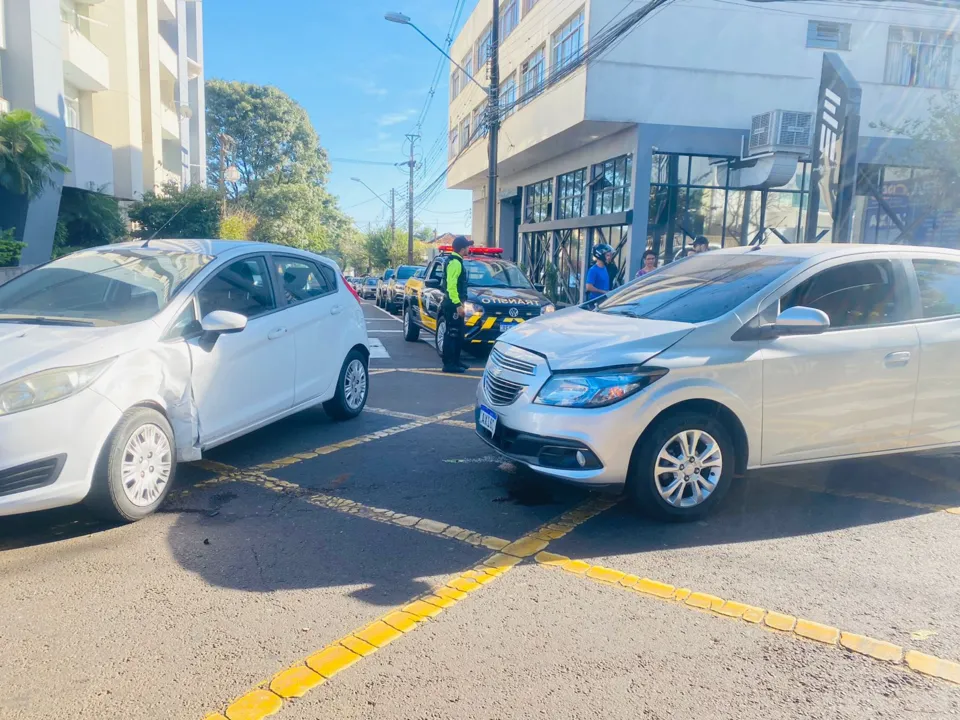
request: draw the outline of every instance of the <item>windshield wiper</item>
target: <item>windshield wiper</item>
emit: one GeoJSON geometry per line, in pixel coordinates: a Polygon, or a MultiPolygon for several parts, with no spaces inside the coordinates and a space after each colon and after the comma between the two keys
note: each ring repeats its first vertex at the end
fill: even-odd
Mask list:
{"type": "Polygon", "coordinates": [[[16,323],[51,326],[94,326],[93,321],[78,320],[74,319],[41,317],[29,316],[6,316],[0,318],[0,323],[16,323]]]}
{"type": "Polygon", "coordinates": [[[628,310],[619,311],[611,310],[601,310],[600,312],[607,314],[612,314],[620,316],[623,316],[640,319],[644,319],[644,316],[635,312],[628,310]]]}

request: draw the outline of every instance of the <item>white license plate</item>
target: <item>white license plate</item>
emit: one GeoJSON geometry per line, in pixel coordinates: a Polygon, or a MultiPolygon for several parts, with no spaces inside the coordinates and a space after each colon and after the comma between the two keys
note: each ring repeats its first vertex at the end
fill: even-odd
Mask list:
{"type": "Polygon", "coordinates": [[[485,406],[481,405],[480,408],[479,419],[479,423],[481,427],[489,432],[491,436],[495,434],[498,418],[497,414],[485,406]]]}
{"type": "Polygon", "coordinates": [[[502,333],[507,331],[510,330],[513,325],[508,323],[501,323],[499,327],[500,327],[500,332],[502,333]]]}

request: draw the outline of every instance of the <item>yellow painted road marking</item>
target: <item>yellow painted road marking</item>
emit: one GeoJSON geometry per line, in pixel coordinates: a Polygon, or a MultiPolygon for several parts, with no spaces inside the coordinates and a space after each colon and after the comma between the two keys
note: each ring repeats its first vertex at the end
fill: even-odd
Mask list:
{"type": "MultiPolygon", "coordinates": [[[[497,552],[475,567],[464,571],[446,581],[445,585],[415,599],[347,636],[296,665],[281,672],[267,683],[263,683],[229,705],[226,711],[227,720],[258,720],[280,710],[287,699],[298,697],[384,646],[408,633],[511,569],[522,561],[520,556],[497,552]],[[478,582],[480,572],[488,579],[478,582]],[[314,674],[322,679],[317,683],[314,674]]],[[[513,543],[505,542],[505,550],[511,546],[524,553],[529,546],[524,539],[535,538],[543,527],[560,525],[570,530],[607,509],[618,501],[610,498],[592,498],[513,543]]],[[[220,720],[221,716],[216,713],[207,716],[207,720],[220,720]]]]}
{"type": "MultiPolygon", "coordinates": [[[[464,378],[476,381],[481,380],[481,375],[477,375],[468,373],[446,373],[436,370],[402,370],[405,372],[410,372],[415,374],[430,375],[451,378],[464,378]]],[[[471,410],[473,409],[471,405],[471,410]]]]}
{"type": "Polygon", "coordinates": [[[954,507],[945,505],[910,501],[905,499],[865,492],[847,491],[839,489],[811,486],[803,483],[782,478],[768,478],[759,482],[769,482],[779,485],[809,492],[841,497],[850,498],[897,505],[934,512],[944,512],[955,515],[960,515],[960,507],[954,507]]]}
{"type": "MultiPolygon", "coordinates": [[[[430,416],[425,416],[379,408],[374,408],[366,407],[365,412],[401,419],[410,420],[428,420],[430,416]]],[[[442,425],[473,430],[475,429],[475,424],[471,422],[452,420],[444,420],[437,423],[442,425]]]]}
{"type": "Polygon", "coordinates": [[[372,376],[397,372],[397,368],[381,368],[379,369],[370,370],[368,374],[372,376]]]}
{"type": "Polygon", "coordinates": [[[700,592],[695,592],[647,578],[637,580],[618,571],[553,553],[543,551],[534,556],[537,563],[544,568],[559,569],[575,575],[580,575],[600,584],[655,596],[668,601],[677,601],[681,605],[711,612],[718,616],[754,624],[762,623],[766,627],[832,646],[846,649],[882,662],[899,664],[902,657],[907,666],[917,672],[960,684],[960,663],[909,650],[904,656],[901,646],[861,635],[842,631],[837,628],[806,619],[763,609],[700,592]]]}

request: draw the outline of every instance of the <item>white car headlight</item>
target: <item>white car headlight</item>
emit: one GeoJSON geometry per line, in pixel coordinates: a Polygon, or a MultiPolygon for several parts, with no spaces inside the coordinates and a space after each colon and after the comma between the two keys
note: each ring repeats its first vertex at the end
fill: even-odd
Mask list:
{"type": "Polygon", "coordinates": [[[475,304],[471,302],[464,302],[463,304],[465,316],[467,317],[471,316],[480,312],[480,308],[475,304]]]}
{"type": "Polygon", "coordinates": [[[9,415],[25,410],[52,404],[80,392],[93,384],[116,358],[110,359],[82,366],[63,367],[39,372],[0,385],[0,416],[9,415]]]}
{"type": "Polygon", "coordinates": [[[634,367],[582,373],[554,374],[539,391],[535,403],[560,407],[579,408],[597,408],[611,405],[627,398],[645,388],[666,374],[668,370],[661,368],[634,367]]]}
{"type": "Polygon", "coordinates": [[[556,308],[554,304],[546,304],[541,309],[541,313],[543,314],[555,312],[556,308]]]}

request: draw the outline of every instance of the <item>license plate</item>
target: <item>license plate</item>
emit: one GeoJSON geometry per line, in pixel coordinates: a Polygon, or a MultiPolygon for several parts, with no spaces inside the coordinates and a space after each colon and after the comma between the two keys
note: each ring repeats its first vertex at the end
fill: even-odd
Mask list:
{"type": "Polygon", "coordinates": [[[491,434],[491,436],[495,434],[498,418],[497,414],[485,406],[481,405],[480,407],[479,420],[479,425],[491,434]]]}
{"type": "Polygon", "coordinates": [[[513,325],[506,323],[501,323],[499,327],[500,327],[500,332],[502,333],[507,331],[510,330],[513,325]]]}

